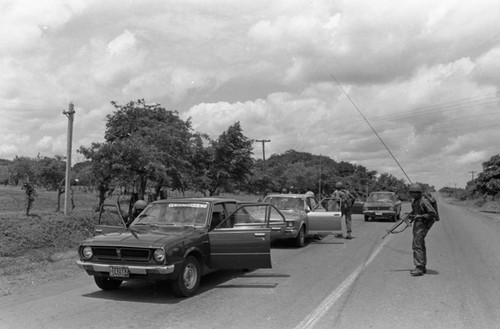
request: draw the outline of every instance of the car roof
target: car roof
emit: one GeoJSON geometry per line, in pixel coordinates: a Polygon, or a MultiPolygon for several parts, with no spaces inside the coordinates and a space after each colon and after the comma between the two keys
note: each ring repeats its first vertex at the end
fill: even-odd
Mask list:
{"type": "Polygon", "coordinates": [[[240,202],[237,200],[232,198],[212,197],[190,197],[186,198],[176,198],[160,200],[154,201],[154,203],[160,203],[179,202],[207,202],[211,203],[228,202],[240,202]]]}
{"type": "Polygon", "coordinates": [[[282,194],[278,193],[276,194],[269,194],[265,197],[272,197],[295,198],[305,198],[306,196],[306,194],[282,194]]]}

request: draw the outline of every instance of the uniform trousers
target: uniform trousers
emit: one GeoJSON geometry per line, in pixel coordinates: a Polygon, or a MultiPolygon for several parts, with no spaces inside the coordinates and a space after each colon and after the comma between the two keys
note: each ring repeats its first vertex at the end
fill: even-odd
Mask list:
{"type": "Polygon", "coordinates": [[[346,209],[342,210],[342,217],[343,215],[345,219],[346,229],[346,233],[349,234],[351,233],[352,212],[351,208],[346,209]]]}
{"type": "Polygon", "coordinates": [[[412,245],[413,253],[414,265],[419,268],[426,268],[427,260],[426,251],[425,238],[428,232],[434,223],[434,219],[427,220],[418,220],[414,222],[413,227],[413,238],[412,245]]]}

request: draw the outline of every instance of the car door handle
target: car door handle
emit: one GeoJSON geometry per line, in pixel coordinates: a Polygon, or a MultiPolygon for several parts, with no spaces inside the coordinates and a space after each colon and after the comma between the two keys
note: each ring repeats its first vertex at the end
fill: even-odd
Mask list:
{"type": "Polygon", "coordinates": [[[253,236],[258,237],[264,237],[267,235],[264,233],[258,232],[253,234],[255,235],[253,236]]]}
{"type": "Polygon", "coordinates": [[[102,233],[102,229],[96,229],[95,232],[98,233],[102,233]]]}

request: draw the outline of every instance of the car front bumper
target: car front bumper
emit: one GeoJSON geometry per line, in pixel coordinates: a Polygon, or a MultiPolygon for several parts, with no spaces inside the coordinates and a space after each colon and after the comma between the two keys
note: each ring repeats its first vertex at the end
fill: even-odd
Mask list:
{"type": "Polygon", "coordinates": [[[397,211],[379,210],[370,210],[366,211],[363,211],[364,216],[372,218],[384,219],[388,218],[391,219],[395,217],[397,213],[395,212],[397,211]]]}
{"type": "Polygon", "coordinates": [[[299,229],[294,227],[292,228],[286,228],[284,231],[284,238],[292,238],[296,237],[299,233],[299,229]]]}
{"type": "Polygon", "coordinates": [[[169,275],[175,272],[175,264],[167,265],[140,265],[113,264],[97,263],[79,260],[75,263],[81,268],[85,270],[89,275],[93,275],[100,274],[109,275],[111,265],[112,266],[122,266],[127,268],[131,276],[156,276],[169,275]]]}

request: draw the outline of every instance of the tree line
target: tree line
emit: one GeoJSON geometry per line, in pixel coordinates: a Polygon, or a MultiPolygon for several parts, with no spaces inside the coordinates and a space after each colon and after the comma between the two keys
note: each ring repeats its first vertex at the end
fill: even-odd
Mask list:
{"type": "Polygon", "coordinates": [[[461,200],[474,199],[479,206],[488,201],[500,199],[500,154],[498,154],[493,156],[482,164],[482,170],[475,179],[468,181],[465,189],[460,189],[448,187],[444,187],[439,191],[442,192],[461,200]]]}
{"type": "MultiPolygon", "coordinates": [[[[289,150],[281,154],[274,154],[264,161],[253,159],[253,140],[245,136],[239,121],[232,124],[214,140],[207,135],[193,130],[191,120],[180,118],[177,111],[167,110],[159,104],[147,104],[143,98],[123,105],[111,102],[115,109],[107,118],[103,142],[95,142],[88,146],[80,146],[77,151],[85,157],[85,161],[77,163],[72,167],[72,183],[98,190],[101,204],[110,191],[118,189],[137,198],[155,200],[167,189],[183,193],[189,191],[211,196],[221,193],[247,193],[259,195],[280,191],[284,188],[298,192],[312,191],[317,194],[328,195],[332,193],[336,182],[341,181],[360,199],[364,199],[370,192],[382,190],[394,191],[406,200],[408,184],[403,180],[386,173],[379,173],[364,166],[343,161],[338,162],[326,156],[289,150]]],[[[23,157],[0,161],[0,183],[17,185],[26,181],[51,190],[64,191],[65,158],[61,156],[43,157],[39,155],[35,158],[23,157]]],[[[471,195],[498,192],[500,160],[498,155],[483,164],[484,170],[468,187],[471,195]]],[[[434,186],[421,182],[427,190],[434,191],[434,186]]]]}

